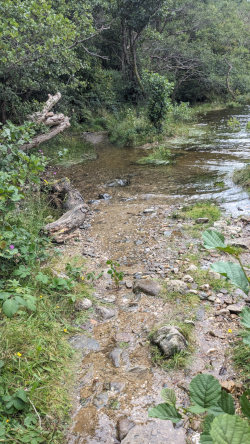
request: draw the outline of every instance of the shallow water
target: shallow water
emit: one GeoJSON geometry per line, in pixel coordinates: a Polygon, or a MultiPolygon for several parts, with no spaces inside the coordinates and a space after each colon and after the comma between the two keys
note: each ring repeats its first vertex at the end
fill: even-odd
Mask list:
{"type": "Polygon", "coordinates": [[[135,161],[150,152],[137,148],[118,148],[106,143],[97,146],[97,159],[86,163],[78,164],[66,169],[62,172],[71,178],[78,189],[82,192],[86,199],[96,199],[101,192],[109,193],[113,199],[125,200],[129,198],[138,199],[148,199],[153,203],[162,199],[172,203],[177,201],[188,202],[195,200],[216,200],[229,213],[235,215],[250,212],[249,196],[241,187],[233,184],[232,177],[234,171],[243,167],[250,160],[250,132],[246,132],[246,125],[250,117],[250,105],[242,108],[209,112],[195,125],[190,128],[189,137],[183,138],[178,137],[167,141],[166,145],[178,154],[175,164],[170,166],[135,165],[135,161]],[[108,182],[121,177],[131,177],[131,183],[129,187],[120,188],[110,188],[104,185],[108,182]],[[235,117],[240,123],[240,130],[236,132],[230,131],[227,122],[230,117],[235,117]]]}

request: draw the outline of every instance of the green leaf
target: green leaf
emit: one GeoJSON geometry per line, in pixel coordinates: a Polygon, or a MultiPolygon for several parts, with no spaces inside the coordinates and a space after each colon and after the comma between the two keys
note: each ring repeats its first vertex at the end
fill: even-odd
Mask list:
{"type": "Polygon", "coordinates": [[[241,325],[242,325],[247,328],[250,329],[250,309],[249,307],[245,307],[242,311],[240,315],[240,317],[241,325]]]}
{"type": "Polygon", "coordinates": [[[200,414],[205,412],[206,410],[205,408],[198,405],[194,405],[190,406],[187,410],[192,413],[196,414],[200,414]]]}
{"type": "Polygon", "coordinates": [[[160,418],[158,419],[166,420],[170,420],[174,423],[178,423],[180,421],[181,417],[179,413],[176,409],[176,408],[171,405],[165,404],[167,403],[164,403],[160,404],[155,407],[149,409],[148,413],[149,417],[160,418]]]}
{"type": "Polygon", "coordinates": [[[221,396],[221,387],[218,380],[209,374],[199,374],[191,381],[190,386],[190,398],[193,403],[206,409],[213,406],[217,405],[218,402],[221,396]]]}
{"type": "Polygon", "coordinates": [[[248,335],[243,337],[242,340],[243,338],[243,343],[249,346],[250,346],[250,334],[248,335]]]}
{"type": "Polygon", "coordinates": [[[250,399],[249,401],[250,395],[250,390],[246,390],[240,398],[240,402],[241,408],[243,414],[250,419],[250,399]]]}
{"type": "Polygon", "coordinates": [[[214,249],[220,247],[225,248],[226,246],[224,242],[224,236],[220,233],[215,230],[207,230],[201,234],[204,242],[204,247],[207,249],[214,249]]]}
{"type": "Polygon", "coordinates": [[[28,399],[26,393],[23,389],[18,390],[15,394],[15,398],[16,397],[20,399],[24,402],[27,403],[28,401],[28,399]]]}
{"type": "Polygon", "coordinates": [[[225,276],[229,279],[230,279],[232,283],[242,290],[247,294],[248,294],[249,290],[249,284],[244,272],[240,265],[237,264],[232,262],[227,262],[219,261],[221,262],[214,263],[211,267],[213,270],[225,276]]]}
{"type": "Polygon", "coordinates": [[[211,437],[210,433],[204,432],[200,435],[200,444],[214,444],[214,442],[211,437]]]}
{"type": "Polygon", "coordinates": [[[233,415],[235,414],[235,409],[233,397],[228,393],[224,390],[222,390],[221,393],[221,398],[218,404],[222,409],[223,412],[228,414],[233,415]]]}
{"type": "Polygon", "coordinates": [[[220,415],[215,418],[211,426],[210,434],[213,440],[213,444],[249,444],[250,440],[250,428],[248,425],[247,421],[245,421],[238,416],[234,416],[226,414],[220,415]]]}
{"type": "Polygon", "coordinates": [[[41,272],[40,272],[36,275],[35,279],[39,282],[44,283],[42,284],[47,284],[49,281],[49,277],[43,273],[41,272]]]}
{"type": "Polygon", "coordinates": [[[173,389],[164,388],[161,392],[162,399],[168,404],[173,406],[174,408],[176,405],[176,397],[175,393],[173,389]]]}
{"type": "Polygon", "coordinates": [[[2,307],[5,315],[10,318],[18,311],[19,305],[14,299],[8,299],[8,300],[4,302],[2,307]]]}
{"type": "Polygon", "coordinates": [[[21,399],[17,398],[16,397],[13,401],[13,403],[14,407],[18,410],[23,410],[25,408],[25,404],[21,399]]]}

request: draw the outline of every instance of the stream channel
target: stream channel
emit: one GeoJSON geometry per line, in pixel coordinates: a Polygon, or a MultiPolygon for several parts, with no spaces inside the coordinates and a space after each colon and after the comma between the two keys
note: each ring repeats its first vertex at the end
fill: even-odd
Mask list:
{"type": "MultiPolygon", "coordinates": [[[[217,201],[225,211],[227,220],[218,221],[215,225],[229,240],[233,237],[243,239],[250,235],[245,219],[249,216],[249,199],[247,193],[233,183],[232,176],[235,169],[241,168],[250,160],[249,135],[246,130],[250,107],[239,109],[210,112],[195,125],[190,128],[189,139],[173,138],[166,145],[178,154],[175,164],[170,166],[136,166],[135,161],[149,152],[138,148],[117,148],[105,142],[96,145],[96,160],[60,169],[60,177],[68,176],[87,201],[92,201],[88,218],[76,237],[61,248],[66,258],[77,255],[85,258],[86,269],[97,274],[103,271],[103,277],[93,282],[92,306],[89,310],[89,319],[80,327],[83,331],[72,338],[72,344],[82,355],[75,388],[72,417],[72,425],[67,438],[67,444],[180,444],[198,442],[199,423],[191,424],[184,419],[174,428],[169,421],[153,420],[148,418],[148,408],[162,401],[160,394],[162,387],[174,387],[179,405],[188,406],[187,385],[198,372],[211,373],[222,382],[236,384],[237,378],[228,353],[228,331],[238,332],[238,316],[227,308],[228,304],[245,303],[241,290],[215,290],[208,284],[200,286],[197,269],[209,270],[211,264],[219,255],[208,255],[200,249],[200,240],[192,238],[185,229],[182,221],[171,217],[181,205],[201,199],[217,201]],[[191,357],[185,367],[165,370],[154,363],[149,337],[150,332],[158,326],[164,324],[180,325],[193,325],[191,357]],[[109,259],[119,262],[124,278],[119,290],[114,287],[105,262],[109,259]],[[144,280],[161,286],[160,295],[133,291],[133,285],[144,280]],[[239,120],[241,128],[237,133],[229,131],[227,122],[232,116],[239,120]],[[131,180],[128,186],[107,186],[118,177],[131,180]],[[112,197],[106,200],[97,197],[106,192],[112,197]],[[198,255],[200,261],[194,265],[193,255],[198,255]],[[174,297],[170,295],[174,288],[177,292],[174,297]]],[[[244,264],[249,260],[249,252],[241,256],[244,264]]]]}

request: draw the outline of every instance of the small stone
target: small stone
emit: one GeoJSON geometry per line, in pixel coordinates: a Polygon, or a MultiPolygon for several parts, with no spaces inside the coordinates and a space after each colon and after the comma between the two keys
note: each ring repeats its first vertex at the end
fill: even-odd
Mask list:
{"type": "Polygon", "coordinates": [[[195,221],[195,223],[200,224],[204,224],[210,221],[209,220],[208,218],[197,218],[195,221]]]}
{"type": "Polygon", "coordinates": [[[130,281],[126,280],[125,283],[126,288],[130,289],[134,286],[133,285],[132,281],[130,281]]]}
{"type": "Polygon", "coordinates": [[[183,278],[184,283],[185,282],[189,282],[190,283],[194,282],[194,281],[193,277],[189,275],[185,275],[183,278]]]}
{"type": "Polygon", "coordinates": [[[227,290],[223,288],[223,289],[220,290],[220,294],[221,293],[225,295],[228,294],[228,290],[227,290]]]}
{"type": "Polygon", "coordinates": [[[198,291],[193,289],[191,289],[190,291],[189,289],[189,294],[192,294],[197,295],[198,293],[198,291]]]}
{"type": "Polygon", "coordinates": [[[107,193],[100,193],[98,197],[99,199],[108,200],[112,198],[112,196],[107,193]]]}
{"type": "Polygon", "coordinates": [[[134,294],[135,293],[142,292],[149,295],[154,296],[158,296],[161,290],[161,285],[156,282],[152,280],[147,279],[143,279],[138,282],[135,282],[133,289],[134,294]]]}
{"type": "Polygon", "coordinates": [[[195,265],[193,264],[190,264],[190,265],[187,269],[187,271],[195,271],[199,268],[195,265]]]}
{"type": "Polygon", "coordinates": [[[203,321],[205,317],[205,311],[202,305],[201,307],[199,307],[196,313],[196,320],[199,321],[203,321]]]}
{"type": "Polygon", "coordinates": [[[201,292],[199,295],[200,299],[203,300],[207,300],[208,298],[208,294],[204,292],[201,292]]]}
{"type": "Polygon", "coordinates": [[[155,211],[155,209],[153,208],[146,208],[148,209],[144,209],[143,212],[144,214],[148,214],[156,212],[155,211]]]}
{"type": "Polygon", "coordinates": [[[125,386],[125,383],[119,382],[111,382],[110,385],[110,389],[111,391],[121,393],[125,386]]]}
{"type": "Polygon", "coordinates": [[[75,305],[75,309],[78,311],[86,310],[92,307],[92,301],[87,298],[84,298],[84,299],[76,301],[75,305]]]}
{"type": "Polygon", "coordinates": [[[102,408],[106,406],[108,402],[108,396],[107,392],[103,392],[96,396],[93,402],[94,406],[98,409],[102,408]]]}
{"type": "Polygon", "coordinates": [[[214,315],[216,316],[225,315],[229,315],[230,312],[229,312],[228,308],[223,308],[223,309],[216,311],[215,311],[214,315]]]}
{"type": "Polygon", "coordinates": [[[218,352],[218,349],[214,348],[209,349],[206,353],[206,355],[208,355],[218,352]]]}
{"type": "Polygon", "coordinates": [[[122,352],[122,349],[118,348],[114,348],[116,349],[113,349],[109,355],[109,356],[111,359],[115,367],[118,368],[120,367],[120,360],[122,352]]]}
{"type": "Polygon", "coordinates": [[[185,338],[175,326],[168,325],[161,327],[153,334],[152,339],[153,344],[157,344],[167,358],[171,357],[173,355],[177,352],[185,350],[187,346],[187,342],[185,338]]]}
{"type": "Polygon", "coordinates": [[[238,304],[234,304],[228,305],[227,309],[232,313],[238,314],[241,313],[241,312],[245,306],[245,304],[243,303],[236,303],[238,304]]]}
{"type": "Polygon", "coordinates": [[[102,306],[97,306],[96,309],[97,313],[105,320],[109,319],[115,316],[116,314],[115,310],[102,306]]]}
{"type": "Polygon", "coordinates": [[[208,284],[203,284],[205,285],[201,285],[200,288],[199,286],[200,290],[204,291],[208,291],[210,289],[210,285],[208,284]]]}
{"type": "MultiPolygon", "coordinates": [[[[216,301],[216,297],[213,295],[212,295],[208,297],[208,300],[211,302],[215,302],[216,301]]],[[[220,303],[220,300],[219,301],[220,303]]]]}
{"type": "Polygon", "coordinates": [[[126,437],[128,433],[135,425],[135,424],[130,418],[124,417],[122,418],[120,418],[117,423],[117,438],[121,441],[126,437]]]}

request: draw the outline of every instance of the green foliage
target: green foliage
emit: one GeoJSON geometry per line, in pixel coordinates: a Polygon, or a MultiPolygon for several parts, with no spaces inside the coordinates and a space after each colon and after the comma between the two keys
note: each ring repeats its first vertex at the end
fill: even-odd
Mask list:
{"type": "Polygon", "coordinates": [[[208,218],[210,223],[215,221],[219,219],[221,215],[220,209],[215,205],[211,203],[207,202],[199,202],[194,205],[185,207],[184,207],[181,213],[181,216],[187,219],[191,219],[195,220],[199,218],[208,218]]]}
{"type": "Polygon", "coordinates": [[[213,264],[211,268],[215,271],[226,277],[235,285],[248,294],[249,290],[249,281],[247,276],[242,266],[239,255],[241,251],[237,248],[225,244],[223,235],[215,230],[206,230],[202,235],[204,243],[204,247],[208,249],[217,249],[224,252],[229,254],[236,258],[240,263],[238,264],[231,262],[227,262],[221,261],[213,264]]]}
{"type": "Polygon", "coordinates": [[[169,96],[173,89],[173,84],[168,81],[167,78],[157,73],[144,72],[144,80],[148,94],[148,103],[147,107],[148,111],[148,116],[150,121],[158,131],[162,131],[162,126],[167,114],[168,110],[170,106],[170,101],[169,96]]]}
{"type": "Polygon", "coordinates": [[[215,418],[211,425],[210,435],[211,435],[214,444],[248,444],[250,439],[250,428],[247,423],[247,422],[242,419],[238,416],[233,416],[226,414],[219,416],[215,418]]]}
{"type": "Polygon", "coordinates": [[[234,173],[233,178],[233,179],[235,183],[240,185],[245,188],[250,194],[250,165],[246,165],[245,167],[240,170],[238,170],[234,173]]]}
{"type": "Polygon", "coordinates": [[[136,163],[142,165],[152,164],[155,165],[166,165],[170,164],[173,157],[173,156],[170,150],[164,145],[159,145],[154,148],[153,153],[149,155],[138,160],[136,163]]]}
{"type": "Polygon", "coordinates": [[[110,276],[113,281],[114,281],[116,288],[119,288],[119,282],[123,280],[124,274],[123,272],[118,270],[118,269],[120,266],[120,264],[115,261],[111,260],[109,260],[105,263],[110,267],[108,271],[107,272],[110,276]]]}
{"type": "Polygon", "coordinates": [[[236,132],[236,131],[240,131],[240,123],[235,117],[231,117],[227,122],[227,124],[230,130],[236,132]]]}
{"type": "MultiPolygon", "coordinates": [[[[175,398],[171,390],[162,393],[165,403],[160,404],[155,407],[149,409],[148,416],[166,420],[170,420],[174,423],[178,422],[182,417],[180,410],[189,415],[195,414],[196,415],[202,414],[204,418],[203,429],[200,439],[201,444],[248,444],[250,436],[250,428],[247,422],[235,414],[234,400],[231,395],[221,389],[219,381],[210,374],[199,374],[190,382],[190,398],[192,405],[188,408],[177,409],[175,405],[175,398]],[[207,415],[204,417],[204,412],[207,415]]],[[[241,398],[241,404],[243,413],[248,417],[249,411],[249,402],[247,398],[249,393],[245,392],[241,398]]]]}

